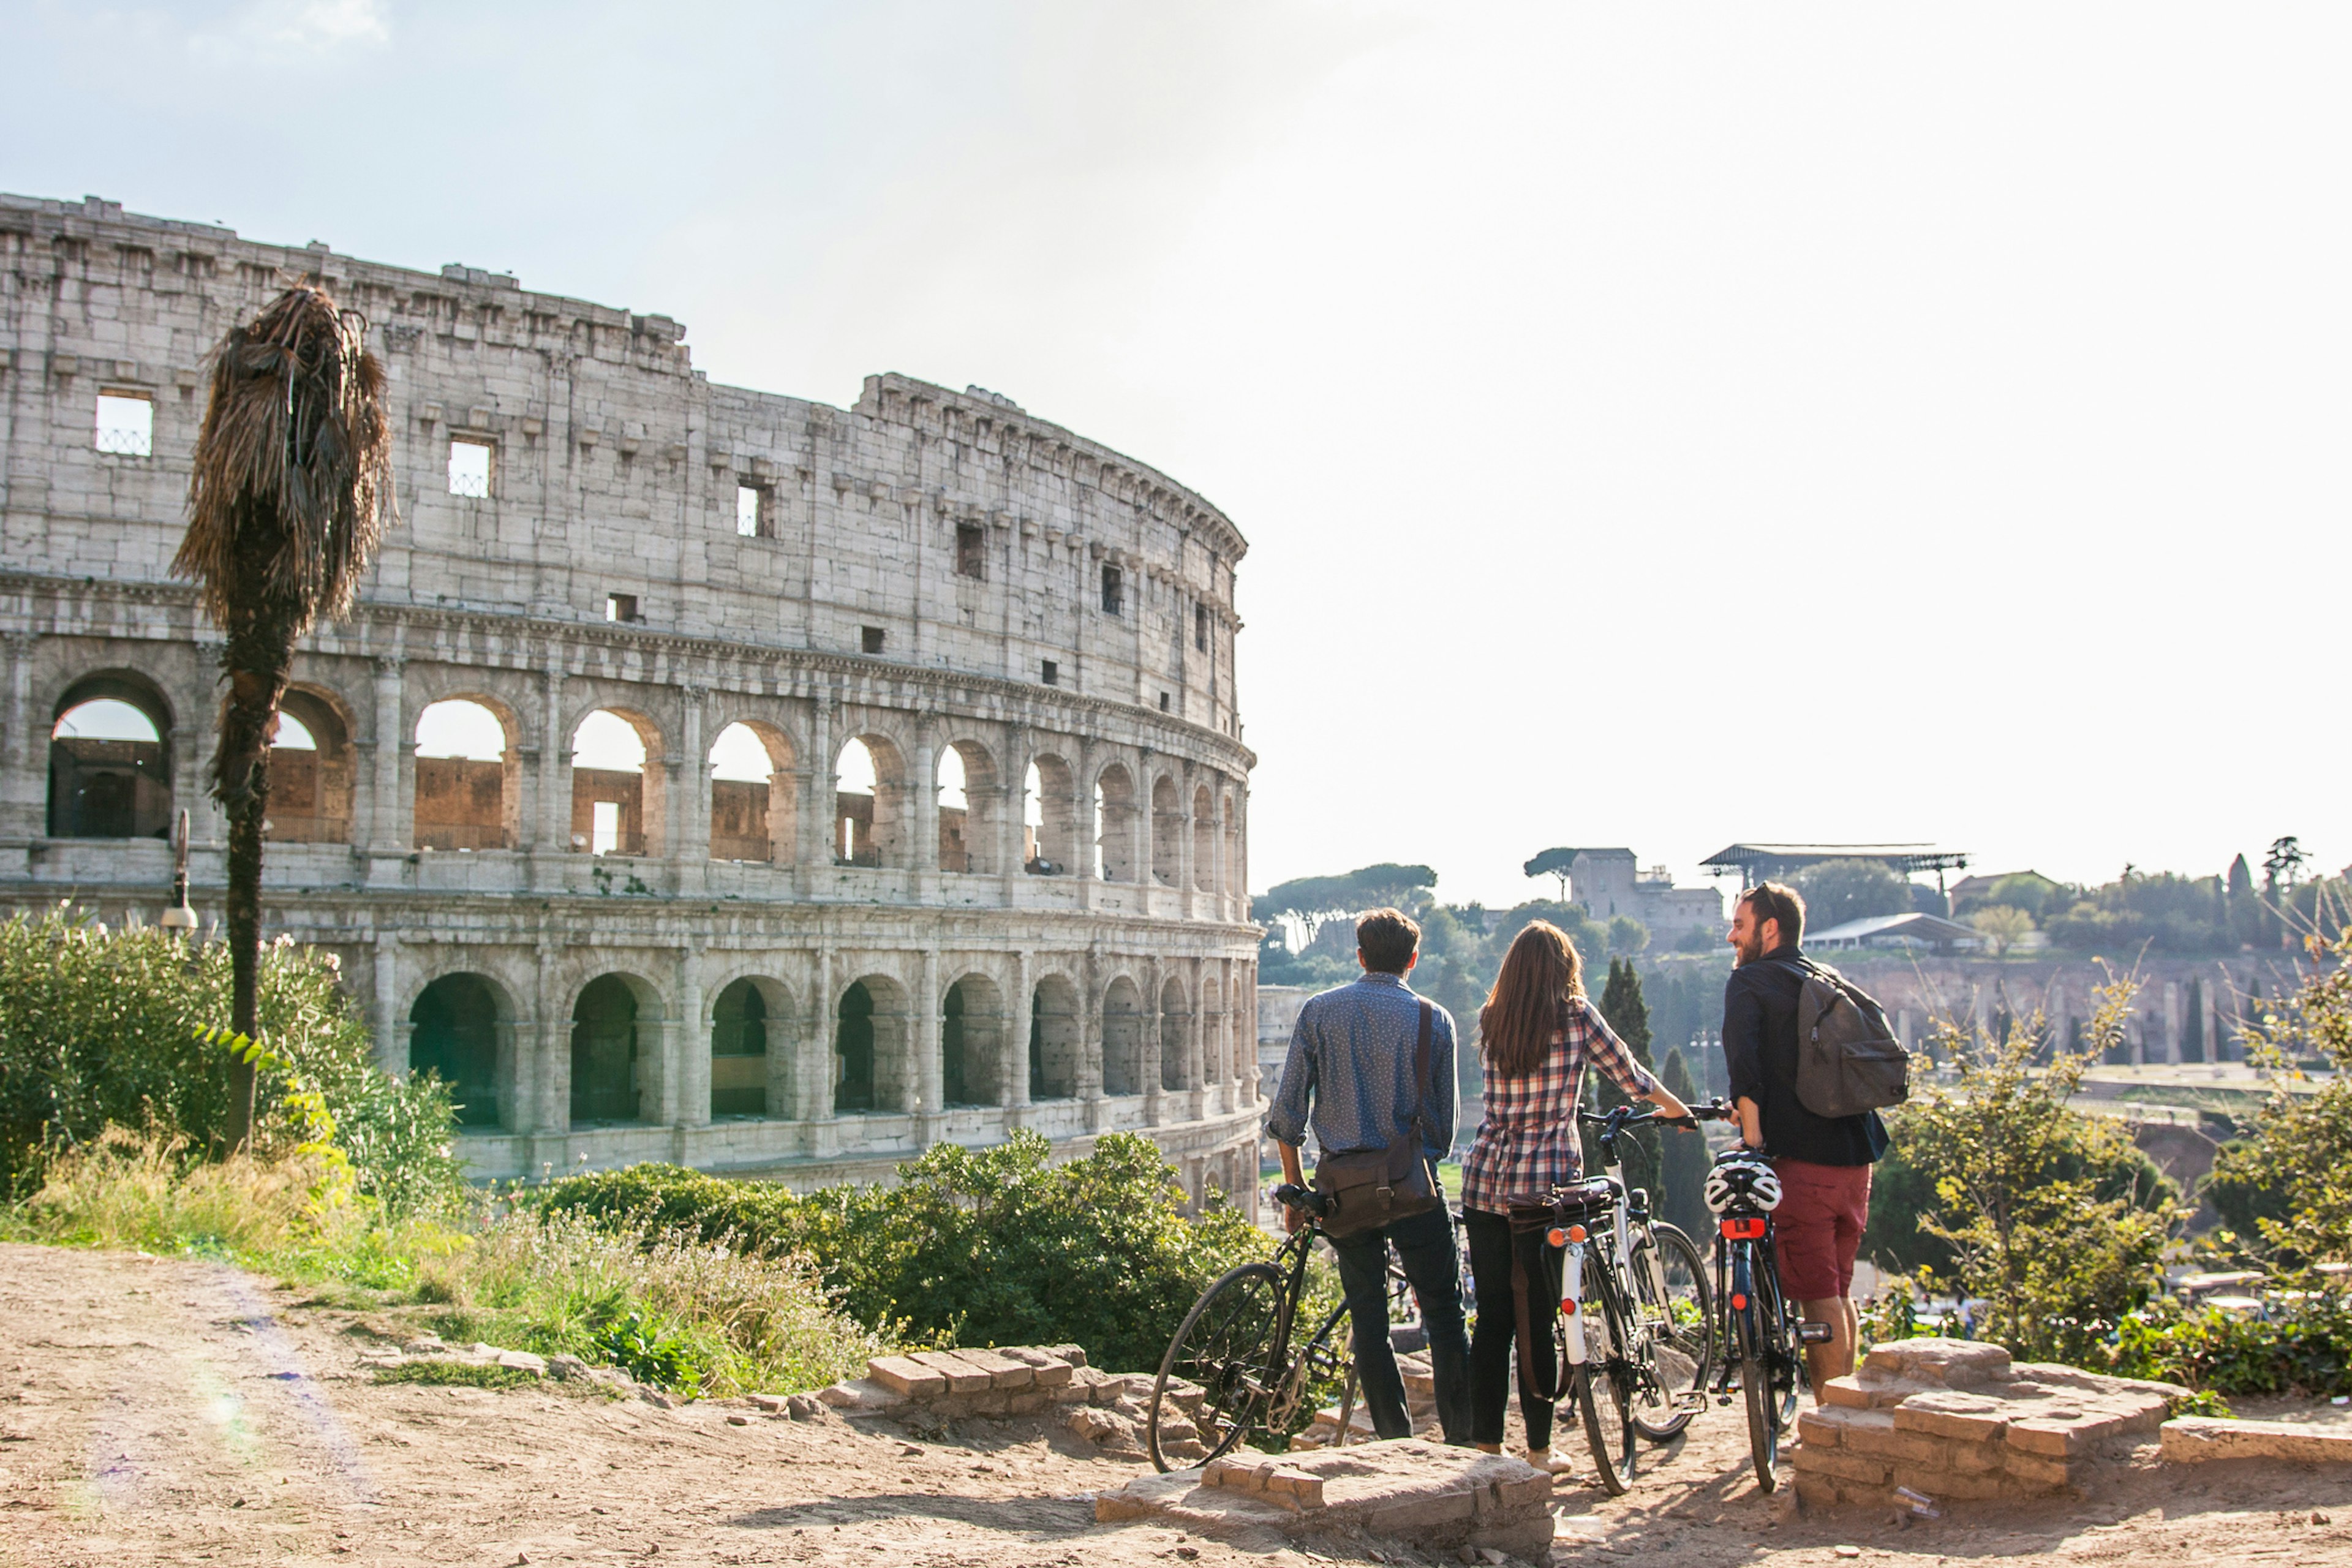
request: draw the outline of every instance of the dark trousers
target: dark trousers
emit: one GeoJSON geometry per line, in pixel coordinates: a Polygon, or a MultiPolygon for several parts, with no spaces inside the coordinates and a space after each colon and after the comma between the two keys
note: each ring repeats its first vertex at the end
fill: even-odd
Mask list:
{"type": "Polygon", "coordinates": [[[1332,1242],[1352,1325],[1355,1359],[1366,1406],[1380,1438],[1402,1438],[1412,1435],[1404,1391],[1388,1330],[1386,1248],[1392,1243],[1419,1304],[1428,1340],[1439,1417],[1447,1443],[1469,1442],[1469,1352],[1459,1288],[1459,1264],[1451,1216],[1443,1205],[1422,1215],[1332,1242]]]}
{"type": "MultiPolygon", "coordinates": [[[[1556,1377],[1558,1363],[1552,1333],[1561,1286],[1560,1254],[1546,1246],[1542,1232],[1529,1232],[1515,1238],[1506,1216],[1465,1209],[1463,1224],[1474,1273],[1477,1314],[1475,1335],[1471,1350],[1471,1434],[1475,1442],[1498,1444],[1503,1440],[1515,1353],[1517,1307],[1513,1284],[1513,1252],[1517,1250],[1528,1284],[1531,1348],[1539,1374],[1556,1377]]],[[[1549,1448],[1555,1405],[1538,1386],[1531,1388],[1522,1372],[1517,1393],[1530,1448],[1549,1448]]]]}

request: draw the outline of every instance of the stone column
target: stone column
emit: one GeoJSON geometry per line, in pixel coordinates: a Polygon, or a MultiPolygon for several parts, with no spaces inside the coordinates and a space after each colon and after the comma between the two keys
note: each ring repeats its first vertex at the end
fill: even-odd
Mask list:
{"type": "Polygon", "coordinates": [[[570,740],[563,722],[565,673],[559,665],[542,671],[539,779],[538,824],[532,880],[535,890],[557,891],[566,884],[566,858],[571,853],[572,800],[570,740]]]}
{"type": "Polygon", "coordinates": [[[1227,900],[1228,879],[1224,805],[1225,793],[1221,775],[1212,773],[1210,776],[1211,802],[1211,879],[1210,918],[1222,921],[1231,918],[1227,900]]]}
{"type": "Polygon", "coordinates": [[[1099,1131],[1103,1121],[1104,1076],[1103,1005],[1097,950],[1090,946],[1079,966],[1081,1037],[1076,1089],[1085,1107],[1085,1125],[1089,1131],[1099,1131]]]}
{"type": "Polygon", "coordinates": [[[836,1005],[834,998],[834,953],[829,944],[820,945],[814,959],[804,1026],[801,1035],[796,1115],[808,1128],[803,1141],[804,1152],[812,1155],[829,1154],[838,1146],[834,1130],[835,1071],[834,1033],[836,1024],[836,1005]]]}
{"type": "Polygon", "coordinates": [[[700,1127],[709,1124],[711,1058],[700,965],[695,948],[681,945],[677,953],[677,1025],[672,1034],[677,1044],[669,1058],[677,1071],[665,1073],[665,1121],[682,1127],[700,1127]]]}
{"type": "Polygon", "coordinates": [[[2178,981],[2168,980],[2163,983],[2161,996],[2163,1014],[2163,1060],[2168,1064],[2179,1064],[2182,1058],[2182,1040],[2184,1016],[2184,999],[2178,981]]]}
{"type": "Polygon", "coordinates": [[[908,1108],[921,1117],[936,1116],[943,1107],[941,1046],[941,1026],[938,952],[935,946],[923,951],[917,996],[912,1000],[916,1016],[906,1037],[917,1057],[908,1079],[915,1103],[908,1108]]]}
{"type": "MultiPolygon", "coordinates": [[[[803,814],[798,805],[807,793],[808,770],[801,767],[772,771],[769,776],[770,804],[767,824],[770,865],[782,868],[791,868],[801,858],[797,837],[799,820],[803,814]]],[[[707,793],[715,780],[715,763],[704,768],[707,793]]]]}
{"type": "Polygon", "coordinates": [[[1149,912],[1151,907],[1150,889],[1157,886],[1151,847],[1151,837],[1155,816],[1150,793],[1150,773],[1153,753],[1149,747],[1138,750],[1130,774],[1135,783],[1135,809],[1131,815],[1132,840],[1129,861],[1139,890],[1137,901],[1139,912],[1149,912]]]}
{"type": "Polygon", "coordinates": [[[2199,1002],[2201,1026],[2200,1032],[2205,1047],[2205,1059],[2211,1064],[2224,1060],[2219,1026],[2220,1015],[2217,1004],[2216,984],[2212,979],[2204,979],[2199,986],[2199,1002]]]}
{"type": "Polygon", "coordinates": [[[1188,761],[1183,763],[1179,775],[1177,879],[1181,894],[1177,908],[1181,918],[1192,919],[1199,912],[1196,893],[1196,830],[1193,764],[1188,761]]]}
{"type": "Polygon", "coordinates": [[[1146,1125],[1160,1127],[1165,1121],[1164,1091],[1162,1084],[1162,976],[1158,963],[1146,965],[1147,994],[1143,1000],[1143,1037],[1139,1065],[1146,1125]]]}
{"type": "MultiPolygon", "coordinates": [[[[827,695],[821,693],[812,701],[804,788],[799,817],[796,886],[803,898],[813,893],[835,858],[837,826],[836,786],[832,739],[834,713],[827,695]]],[[[827,1103],[829,1113],[831,1091],[828,1086],[827,1103]]]]}
{"type": "MultiPolygon", "coordinates": [[[[1029,762],[1028,731],[1025,725],[1015,723],[1007,727],[1004,748],[1003,802],[999,826],[999,862],[1003,886],[1003,904],[1008,909],[1016,906],[1025,871],[1023,847],[1026,812],[1026,773],[1029,762]]],[[[1025,1086],[1025,1070],[1021,1076],[1025,1086]]]]}
{"type": "Polygon", "coordinates": [[[30,695],[37,634],[17,630],[4,634],[7,660],[5,733],[0,731],[0,838],[32,838],[46,835],[46,769],[36,765],[30,695]]]}
{"type": "Polygon", "coordinates": [[[527,1094],[531,1108],[530,1128],[535,1133],[562,1135],[569,1130],[570,1056],[569,1018],[565,1016],[555,972],[559,948],[553,937],[542,937],[538,944],[534,1010],[536,1026],[527,1064],[519,1052],[519,1096],[527,1094]]]}
{"type": "Polygon", "coordinates": [[[681,687],[682,717],[680,755],[669,761],[666,809],[667,833],[666,853],[677,868],[677,886],[681,894],[696,894],[707,888],[710,847],[711,767],[703,733],[707,692],[698,686],[681,687]]]}
{"type": "MultiPolygon", "coordinates": [[[[1096,763],[1092,739],[1081,736],[1076,747],[1072,831],[1074,859],[1070,871],[1078,880],[1081,908],[1091,910],[1101,906],[1100,879],[1096,871],[1097,847],[1094,805],[1096,763]]],[[[1098,1002],[1091,1005],[1098,1010],[1098,1002]]]]}
{"type": "Polygon", "coordinates": [[[398,980],[400,937],[397,932],[380,928],[374,933],[373,1010],[375,1020],[374,1056],[378,1068],[389,1076],[404,1079],[410,1067],[410,1026],[398,1015],[399,984],[398,980]]]}
{"type": "Polygon", "coordinates": [[[918,718],[914,748],[906,791],[908,807],[901,862],[912,874],[917,901],[928,901],[937,889],[939,873],[939,828],[940,816],[937,748],[931,717],[924,715],[918,718]]]}
{"type": "Polygon", "coordinates": [[[1257,970],[1255,962],[1237,965],[1236,1006],[1245,1023],[1246,1049],[1243,1056],[1246,1103],[1255,1105],[1262,1096],[1260,1066],[1256,1042],[1257,1001],[1255,992],[1257,970]]]}
{"type": "Polygon", "coordinates": [[[402,855],[414,847],[414,833],[403,833],[401,783],[403,756],[410,750],[403,716],[403,659],[381,657],[374,661],[374,768],[372,786],[369,839],[371,848],[378,854],[402,855]]]}
{"type": "Polygon", "coordinates": [[[2062,973],[2053,973],[2046,993],[2044,1007],[2046,1025],[2053,1052],[2066,1052],[2070,1045],[2072,1020],[2062,973]]]}
{"type": "Polygon", "coordinates": [[[1013,952],[1013,994],[1006,1024],[1009,1033],[1000,1058],[1004,1062],[1008,1079],[1002,1102],[1015,1109],[1024,1109],[1031,1105],[1030,1047],[1034,1013],[1033,958],[1024,948],[1013,952]]]}
{"type": "MultiPolygon", "coordinates": [[[[1191,1013],[1185,1037],[1186,1066],[1184,1075],[1189,1121],[1199,1121],[1205,1113],[1208,1087],[1205,1032],[1209,1026],[1204,983],[1208,961],[1197,958],[1185,962],[1192,996],[1191,1013]]],[[[1187,904],[1191,899],[1188,854],[1187,904]]],[[[1186,842],[1190,843],[1189,812],[1186,842]]]]}

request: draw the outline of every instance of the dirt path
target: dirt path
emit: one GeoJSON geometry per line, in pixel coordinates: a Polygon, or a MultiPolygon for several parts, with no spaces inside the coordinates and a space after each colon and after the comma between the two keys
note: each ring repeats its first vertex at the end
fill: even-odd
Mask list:
{"type": "MultiPolygon", "coordinates": [[[[64,1249],[0,1246],[0,1563],[60,1568],[157,1563],[890,1563],[1166,1568],[1187,1563],[1304,1564],[1298,1552],[1180,1539],[1162,1529],[1096,1527],[1087,1495],[1135,1471],[1036,1423],[973,1423],[946,1441],[908,1441],[897,1431],[773,1420],[737,1403],[671,1409],[550,1392],[374,1386],[356,1363],[363,1344],[352,1314],[298,1307],[299,1298],[220,1265],[64,1249]]],[[[1588,1487],[1561,1487],[1556,1562],[1633,1555],[1680,1568],[1871,1561],[1925,1563],[2000,1557],[2039,1563],[2352,1563],[2352,1478],[2297,1467],[2126,1469],[2088,1499],[1968,1510],[1904,1530],[1874,1517],[1804,1518],[1755,1492],[1733,1410],[1710,1410],[1684,1442],[1649,1457],[1631,1495],[1610,1500],[1588,1487]]]]}

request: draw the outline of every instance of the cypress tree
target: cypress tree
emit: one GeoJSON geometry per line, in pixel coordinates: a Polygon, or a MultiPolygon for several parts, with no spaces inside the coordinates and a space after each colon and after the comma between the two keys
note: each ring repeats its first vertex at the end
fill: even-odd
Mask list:
{"type": "MultiPolygon", "coordinates": [[[[1612,958],[1604,989],[1597,1005],[1604,1019],[1646,1071],[1656,1072],[1650,1053],[1652,1034],[1640,977],[1632,960],[1612,958]]],[[[1656,1190],[1656,1134],[1629,1133],[1619,1141],[1627,1187],[1656,1190]]],[[[1595,1073],[1597,1108],[1604,1111],[1628,1102],[1626,1097],[1604,1078],[1595,1073]]],[[[1599,1174],[1597,1150],[1588,1148],[1588,1173],[1599,1174]]]]}
{"type": "MultiPolygon", "coordinates": [[[[1711,1162],[1706,1143],[1699,1133],[1669,1129],[1660,1134],[1664,1141],[1660,1163],[1660,1195],[1654,1209],[1663,1218],[1683,1229],[1705,1248],[1709,1217],[1703,1196],[1706,1176],[1711,1162]]],[[[1695,1083],[1681,1047],[1669,1047],[1659,1077],[1664,1087],[1688,1104],[1698,1099],[1695,1083]]]]}

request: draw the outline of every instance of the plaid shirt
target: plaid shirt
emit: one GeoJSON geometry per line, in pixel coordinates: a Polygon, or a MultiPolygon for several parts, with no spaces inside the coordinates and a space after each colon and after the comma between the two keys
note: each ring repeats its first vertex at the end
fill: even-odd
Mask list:
{"type": "Polygon", "coordinates": [[[1531,1075],[1515,1078],[1500,1075],[1490,1059],[1484,1061],[1484,1118],[1464,1167],[1463,1206],[1502,1215],[1515,1203],[1534,1205],[1546,1200],[1553,1187],[1573,1184],[1581,1174],[1580,1140],[1575,1117],[1588,1064],[1596,1067],[1628,1097],[1654,1092],[1655,1084],[1588,999],[1578,995],[1567,1005],[1563,1032],[1540,1067],[1531,1075]]]}

